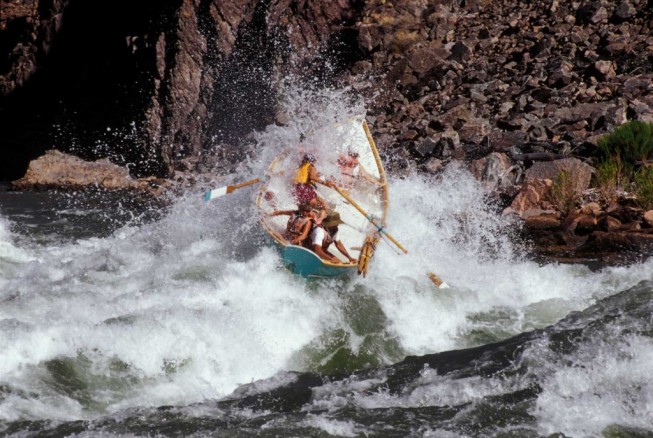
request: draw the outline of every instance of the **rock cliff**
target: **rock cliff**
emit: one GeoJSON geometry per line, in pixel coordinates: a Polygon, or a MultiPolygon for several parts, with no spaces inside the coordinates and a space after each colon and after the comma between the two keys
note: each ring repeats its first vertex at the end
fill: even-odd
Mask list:
{"type": "Polygon", "coordinates": [[[478,159],[492,152],[506,152],[513,162],[529,164],[534,160],[590,154],[596,136],[628,119],[653,120],[653,0],[630,0],[612,2],[547,0],[542,2],[469,0],[458,2],[435,0],[343,0],[328,2],[312,0],[147,0],[135,3],[122,0],[89,3],[78,0],[5,0],[0,7],[0,133],[3,157],[0,178],[21,177],[29,161],[53,146],[89,159],[107,157],[119,164],[129,164],[134,175],[169,176],[174,169],[191,169],[212,153],[225,162],[238,161],[242,137],[274,121],[276,78],[297,70],[314,77],[324,75],[324,63],[336,66],[324,80],[351,85],[369,99],[370,117],[378,142],[395,172],[415,164],[432,169],[435,161],[456,158],[478,159]]]}

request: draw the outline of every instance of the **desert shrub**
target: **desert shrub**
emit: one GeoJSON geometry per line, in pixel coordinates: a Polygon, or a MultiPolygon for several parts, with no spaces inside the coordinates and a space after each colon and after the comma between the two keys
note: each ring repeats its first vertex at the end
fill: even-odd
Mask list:
{"type": "MultiPolygon", "coordinates": [[[[605,197],[609,200],[614,198],[619,190],[628,190],[636,187],[635,178],[639,173],[639,169],[645,169],[649,160],[653,159],[653,124],[639,121],[631,121],[617,128],[610,134],[604,136],[598,140],[598,158],[594,177],[596,186],[605,197]]],[[[640,186],[644,187],[646,184],[640,181],[640,186]]]]}
{"type": "Polygon", "coordinates": [[[635,174],[633,184],[634,193],[637,197],[637,201],[640,207],[646,210],[653,208],[653,167],[642,166],[635,174]]]}
{"type": "Polygon", "coordinates": [[[653,157],[653,123],[648,123],[640,121],[631,121],[615,129],[612,133],[605,136],[598,140],[598,146],[602,161],[613,159],[616,155],[620,158],[624,171],[629,175],[639,163],[645,163],[653,157]]]}
{"type": "Polygon", "coordinates": [[[577,196],[575,188],[574,180],[571,173],[567,170],[562,170],[553,181],[552,192],[553,201],[562,214],[567,215],[574,207],[576,202],[577,196]]]}
{"type": "Polygon", "coordinates": [[[594,175],[595,185],[606,200],[610,200],[614,199],[619,191],[624,189],[623,172],[620,161],[618,158],[609,159],[598,163],[594,175]]]}

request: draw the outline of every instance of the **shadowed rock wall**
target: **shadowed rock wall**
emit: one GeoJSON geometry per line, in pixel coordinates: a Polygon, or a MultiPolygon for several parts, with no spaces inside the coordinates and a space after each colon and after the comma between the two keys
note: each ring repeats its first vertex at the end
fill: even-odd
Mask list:
{"type": "Polygon", "coordinates": [[[238,0],[229,2],[206,0],[147,0],[134,3],[126,0],[87,2],[80,0],[58,1],[3,1],[0,28],[0,58],[10,54],[0,66],[0,133],[1,145],[0,179],[12,179],[22,176],[30,160],[52,147],[90,159],[108,157],[118,164],[127,165],[134,175],[170,176],[175,168],[192,168],[206,155],[216,155],[227,162],[241,158],[237,142],[254,129],[260,129],[273,120],[275,101],[272,80],[275,69],[299,68],[324,61],[319,52],[344,25],[353,24],[357,7],[349,0],[333,2],[282,0],[238,0]]]}

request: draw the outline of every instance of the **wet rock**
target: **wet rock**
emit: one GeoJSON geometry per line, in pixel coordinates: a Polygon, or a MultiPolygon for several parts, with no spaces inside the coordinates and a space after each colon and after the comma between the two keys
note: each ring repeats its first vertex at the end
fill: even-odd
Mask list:
{"type": "Polygon", "coordinates": [[[430,138],[426,138],[419,142],[415,147],[416,152],[422,157],[427,157],[433,154],[437,145],[437,142],[430,138]]]}
{"type": "Polygon", "coordinates": [[[605,231],[612,232],[620,230],[622,227],[622,222],[616,218],[611,216],[606,216],[600,220],[598,226],[601,231],[605,231]]]}
{"type": "Polygon", "coordinates": [[[576,220],[576,224],[574,232],[579,235],[585,235],[591,233],[597,229],[598,222],[596,217],[592,215],[582,215],[576,220]]]}
{"type": "Polygon", "coordinates": [[[432,174],[435,174],[443,170],[444,166],[444,161],[436,158],[431,158],[425,163],[424,167],[426,171],[432,174]]]}
{"type": "Polygon", "coordinates": [[[494,152],[483,158],[473,161],[470,166],[470,170],[477,180],[481,181],[485,189],[491,191],[498,189],[505,191],[514,186],[516,177],[512,171],[514,166],[506,154],[494,152]]]}
{"type": "Polygon", "coordinates": [[[611,232],[595,231],[590,235],[586,244],[579,248],[579,252],[584,253],[592,253],[596,254],[607,253],[634,252],[649,253],[653,250],[653,234],[636,233],[628,232],[611,232]]]}
{"type": "Polygon", "coordinates": [[[525,181],[521,189],[509,207],[503,210],[503,215],[515,214],[523,218],[531,216],[538,216],[543,214],[558,215],[557,211],[553,204],[552,193],[553,181],[549,179],[530,179],[525,181]]]}
{"type": "MultiPolygon", "coordinates": [[[[119,73],[113,76],[134,82],[135,77],[122,73],[138,71],[150,79],[138,84],[138,94],[146,104],[123,111],[98,111],[102,114],[129,113],[129,122],[136,120],[138,144],[128,146],[128,162],[137,157],[141,174],[167,173],[184,168],[217,147],[231,147],[215,156],[233,157],[242,152],[242,138],[270,123],[285,124],[279,120],[275,87],[279,78],[302,74],[359,91],[368,103],[369,115],[383,118],[372,134],[392,136],[381,152],[389,156],[404,146],[412,160],[445,159],[461,155],[458,146],[438,142],[437,134],[449,129],[457,132],[466,152],[469,145],[489,145],[488,152],[523,149],[523,164],[574,154],[590,156],[588,144],[628,119],[653,120],[653,78],[650,71],[653,42],[650,33],[653,12],[646,1],[594,2],[583,0],[573,3],[464,1],[460,2],[425,1],[311,2],[236,0],[232,2],[183,1],[158,3],[149,11],[135,7],[129,33],[116,36],[130,56],[105,60],[119,73]],[[533,142],[551,144],[548,150],[527,150],[533,142]],[[412,130],[418,133],[411,137],[396,138],[412,130]]],[[[36,1],[1,3],[0,30],[11,29],[24,19],[19,33],[3,32],[6,64],[0,75],[0,88],[13,91],[39,70],[70,2],[57,1],[38,6],[36,1]]],[[[16,134],[6,143],[14,155],[26,144],[44,144],[16,134]]],[[[98,80],[88,91],[127,85],[98,80]]],[[[108,42],[121,26],[102,27],[108,42]]],[[[76,69],[94,80],[99,77],[97,70],[76,69]]],[[[2,120],[14,110],[0,102],[2,120]]],[[[14,132],[32,132],[31,119],[14,132]]],[[[86,53],[105,53],[102,46],[94,47],[86,53]]],[[[37,98],[27,109],[41,107],[37,98]]],[[[53,124],[45,117],[42,126],[53,124]]],[[[469,161],[480,156],[468,154],[469,161]]]]}
{"type": "Polygon", "coordinates": [[[649,227],[653,227],[653,210],[649,210],[644,213],[643,218],[645,222],[649,227]]]}
{"type": "Polygon", "coordinates": [[[17,190],[52,188],[76,189],[91,186],[111,190],[136,190],[150,192],[158,194],[160,186],[169,184],[161,180],[150,179],[133,179],[126,168],[118,166],[105,159],[94,161],[85,161],[77,157],[52,150],[41,157],[31,162],[25,176],[13,182],[12,187],[17,190]]]}
{"type": "Polygon", "coordinates": [[[539,215],[537,216],[531,216],[526,218],[524,222],[524,227],[531,231],[552,230],[556,230],[560,228],[561,223],[560,219],[554,216],[550,215],[539,215]]]}

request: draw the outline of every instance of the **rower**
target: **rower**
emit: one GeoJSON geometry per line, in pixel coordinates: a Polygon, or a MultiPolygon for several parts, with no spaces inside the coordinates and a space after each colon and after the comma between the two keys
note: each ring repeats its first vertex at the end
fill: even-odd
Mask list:
{"type": "Polygon", "coordinates": [[[341,176],[341,185],[346,188],[352,188],[359,179],[362,178],[378,186],[384,186],[383,182],[378,180],[368,173],[359,161],[359,154],[351,149],[348,150],[346,155],[342,154],[338,157],[337,163],[339,167],[341,176]]]}
{"type": "Polygon", "coordinates": [[[283,237],[292,245],[304,245],[312,229],[315,219],[315,215],[308,204],[304,203],[305,204],[300,204],[298,210],[278,210],[270,213],[270,216],[288,215],[289,217],[283,237]]]}
{"type": "Polygon", "coordinates": [[[321,224],[316,224],[313,228],[310,239],[311,249],[319,256],[323,259],[335,263],[342,263],[340,259],[338,258],[328,250],[329,246],[334,242],[337,249],[348,259],[349,263],[356,263],[356,260],[350,256],[345,247],[339,238],[338,231],[338,226],[344,223],[341,219],[339,213],[335,212],[325,218],[321,224]]]}
{"type": "Polygon", "coordinates": [[[326,203],[322,198],[318,196],[315,187],[315,182],[332,187],[333,183],[329,181],[325,181],[321,179],[317,170],[314,164],[316,160],[315,155],[308,153],[304,155],[301,164],[297,171],[293,180],[293,186],[292,193],[298,205],[307,204],[319,211],[317,220],[320,221],[326,217],[326,203]]]}

